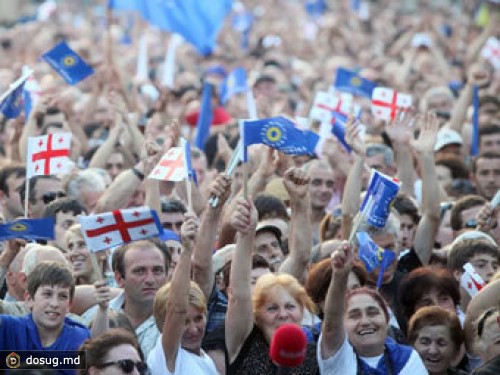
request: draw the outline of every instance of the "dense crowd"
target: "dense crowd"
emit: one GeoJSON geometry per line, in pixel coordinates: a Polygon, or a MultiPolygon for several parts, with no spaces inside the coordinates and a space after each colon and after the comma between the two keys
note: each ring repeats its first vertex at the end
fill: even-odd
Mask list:
{"type": "Polygon", "coordinates": [[[33,107],[12,119],[0,113],[0,207],[4,223],[21,218],[55,218],[54,240],[30,242],[17,238],[2,242],[0,253],[0,350],[86,350],[86,369],[77,370],[81,374],[274,374],[283,372],[283,363],[269,356],[276,330],[288,324],[300,327],[307,340],[299,360],[289,371],[294,374],[500,374],[500,201],[500,82],[498,49],[485,53],[486,44],[500,36],[499,2],[474,0],[368,1],[329,0],[315,12],[309,0],[236,0],[220,31],[213,53],[202,57],[192,45],[154,27],[134,13],[107,10],[103,1],[74,1],[18,1],[15,18],[0,21],[0,96],[28,65],[35,72],[31,78],[33,107]],[[344,139],[325,134],[315,155],[288,155],[261,144],[248,147],[248,163],[239,162],[232,173],[226,173],[240,138],[238,120],[250,118],[247,93],[234,94],[224,104],[219,95],[222,82],[237,66],[245,68],[259,119],[283,116],[324,134],[319,121],[308,118],[317,91],[332,91],[337,69],[346,68],[378,85],[412,95],[413,105],[386,122],[372,113],[370,98],[355,96],[353,101],[362,108],[359,118],[347,117],[344,139]],[[162,236],[131,242],[102,251],[91,252],[78,217],[143,206],[156,210],[163,229],[162,236]],[[201,148],[191,146],[191,161],[197,182],[173,182],[147,178],[165,153],[185,138],[193,146],[202,104],[202,86],[212,84],[212,121],[209,137],[201,148]],[[70,172],[25,178],[30,137],[71,133],[70,172]],[[360,210],[372,170],[397,178],[400,187],[383,227],[373,225],[360,210]],[[64,39],[95,71],[78,85],[68,85],[40,56],[64,39]],[[360,256],[361,240],[355,233],[367,233],[379,250],[388,249],[396,255],[389,265],[370,269],[360,256]],[[173,86],[163,81],[167,49],[176,42],[173,86]],[[250,27],[242,29],[237,21],[241,15],[250,15],[250,27]],[[145,76],[139,67],[142,48],[147,48],[145,76]]]}

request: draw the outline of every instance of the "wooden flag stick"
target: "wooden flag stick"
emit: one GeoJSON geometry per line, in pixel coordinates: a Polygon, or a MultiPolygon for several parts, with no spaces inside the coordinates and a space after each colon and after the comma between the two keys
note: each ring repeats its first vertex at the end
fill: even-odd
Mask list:
{"type": "Polygon", "coordinates": [[[373,206],[374,202],[372,197],[369,197],[366,205],[364,210],[359,212],[357,216],[355,221],[352,226],[349,238],[349,242],[352,246],[354,243],[354,238],[359,226],[364,218],[365,218],[366,214],[370,212],[373,206]]]}
{"type": "Polygon", "coordinates": [[[194,212],[193,208],[192,197],[192,183],[190,178],[187,178],[186,181],[186,185],[188,204],[188,208],[189,212],[194,212]]]}
{"type": "Polygon", "coordinates": [[[103,273],[100,266],[99,266],[95,252],[91,251],[90,252],[90,256],[94,274],[95,278],[97,281],[101,281],[104,280],[103,273]]]}
{"type": "Polygon", "coordinates": [[[244,162],[242,166],[243,166],[243,194],[245,199],[248,199],[248,163],[246,162],[244,162]]]}

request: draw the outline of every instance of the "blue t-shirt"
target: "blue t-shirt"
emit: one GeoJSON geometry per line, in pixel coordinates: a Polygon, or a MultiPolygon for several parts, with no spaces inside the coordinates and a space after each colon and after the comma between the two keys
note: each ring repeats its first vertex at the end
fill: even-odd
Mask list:
{"type": "MultiPolygon", "coordinates": [[[[43,347],[38,332],[36,325],[31,314],[19,317],[7,315],[0,315],[0,350],[38,351],[41,350],[76,351],[86,339],[90,338],[90,331],[84,326],[68,318],[65,318],[63,329],[55,342],[48,347],[43,347]]],[[[74,374],[76,371],[61,371],[61,373],[70,374],[74,374]]]]}

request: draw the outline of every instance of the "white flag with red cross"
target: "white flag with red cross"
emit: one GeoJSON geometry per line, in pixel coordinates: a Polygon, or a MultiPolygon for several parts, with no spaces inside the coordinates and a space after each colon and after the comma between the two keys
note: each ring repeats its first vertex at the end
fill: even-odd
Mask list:
{"type": "Polygon", "coordinates": [[[496,70],[500,70],[500,42],[496,37],[491,36],[487,41],[480,54],[491,63],[496,70]]]}
{"type": "Polygon", "coordinates": [[[188,142],[181,138],[181,147],[174,147],[169,149],[162,157],[159,163],[158,163],[147,178],[150,178],[167,181],[173,181],[178,182],[189,178],[191,169],[190,156],[190,147],[188,142]]]}
{"type": "Polygon", "coordinates": [[[473,298],[486,284],[482,278],[475,270],[471,263],[466,263],[463,267],[464,271],[460,279],[460,284],[467,292],[473,298]]]}
{"type": "Polygon", "coordinates": [[[152,210],[148,207],[136,207],[138,208],[125,209],[89,216],[80,216],[79,219],[81,226],[82,234],[89,250],[94,252],[103,250],[130,242],[157,236],[162,232],[162,227],[156,211],[152,210]]]}
{"type": "Polygon", "coordinates": [[[342,93],[339,95],[329,92],[323,92],[321,91],[316,94],[314,102],[310,112],[309,118],[323,122],[331,122],[332,118],[336,114],[347,116],[352,113],[356,117],[359,115],[361,106],[354,104],[354,99],[352,95],[348,93],[342,93]]]}
{"type": "Polygon", "coordinates": [[[372,96],[372,101],[371,106],[373,115],[384,120],[391,120],[395,118],[397,113],[401,111],[409,110],[412,104],[412,97],[408,94],[400,93],[390,88],[378,87],[374,89],[372,96]]]}
{"type": "Polygon", "coordinates": [[[73,164],[69,157],[71,146],[71,133],[60,133],[56,134],[51,134],[43,136],[28,138],[27,167],[27,179],[39,175],[55,175],[68,172],[72,168],[73,164]]]}

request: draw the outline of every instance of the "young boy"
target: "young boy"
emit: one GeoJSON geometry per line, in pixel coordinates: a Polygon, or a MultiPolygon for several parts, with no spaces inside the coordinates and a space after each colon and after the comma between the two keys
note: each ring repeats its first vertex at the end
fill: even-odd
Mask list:
{"type": "MultiPolygon", "coordinates": [[[[16,317],[8,315],[0,315],[0,350],[19,351],[37,351],[41,350],[60,351],[76,351],[85,340],[91,336],[87,328],[71,320],[66,318],[74,295],[75,286],[73,277],[70,270],[65,266],[55,262],[42,262],[29,274],[27,290],[28,296],[27,304],[31,310],[31,314],[21,317],[16,317]]],[[[75,371],[67,371],[68,375],[75,371]]]]}

